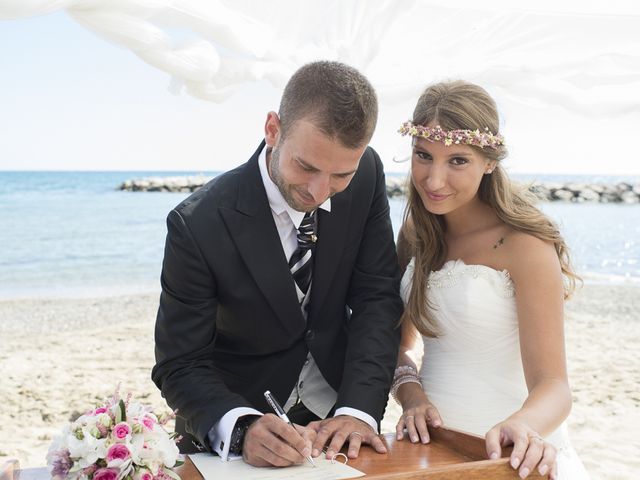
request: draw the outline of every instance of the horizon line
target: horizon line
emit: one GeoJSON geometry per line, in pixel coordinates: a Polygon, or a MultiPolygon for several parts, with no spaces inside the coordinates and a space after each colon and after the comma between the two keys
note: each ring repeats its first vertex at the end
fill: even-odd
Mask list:
{"type": "MultiPolygon", "coordinates": [[[[102,169],[97,169],[93,170],[87,169],[4,169],[0,168],[0,173],[184,173],[195,174],[224,173],[232,169],[224,170],[168,169],[160,169],[156,170],[150,169],[116,169],[112,170],[102,169]]],[[[640,177],[640,172],[636,173],[597,173],[539,172],[522,171],[512,172],[507,171],[508,175],[555,175],[583,177],[595,176],[614,177],[640,177]]],[[[386,174],[404,174],[409,172],[407,171],[384,170],[386,174]]]]}

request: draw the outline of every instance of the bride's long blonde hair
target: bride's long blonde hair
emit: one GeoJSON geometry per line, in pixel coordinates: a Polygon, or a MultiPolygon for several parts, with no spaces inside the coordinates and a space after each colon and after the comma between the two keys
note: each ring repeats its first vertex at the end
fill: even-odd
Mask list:
{"type": "MultiPolygon", "coordinates": [[[[422,335],[435,338],[438,333],[438,326],[430,312],[426,296],[428,276],[431,271],[441,267],[447,257],[447,247],[444,240],[446,227],[443,216],[430,213],[425,207],[414,185],[411,181],[402,230],[403,238],[408,244],[408,257],[415,257],[413,277],[406,307],[401,321],[411,321],[422,335]]],[[[491,174],[483,176],[478,193],[481,200],[492,207],[499,219],[512,229],[530,234],[544,241],[553,243],[559,259],[564,279],[564,295],[567,299],[575,288],[577,277],[571,266],[568,249],[555,223],[534,206],[535,199],[526,189],[517,187],[511,183],[500,163],[507,155],[507,149],[503,145],[495,149],[471,146],[490,160],[497,161],[491,174]]],[[[445,130],[464,129],[484,131],[485,127],[495,134],[499,133],[499,119],[495,102],[482,87],[463,81],[451,81],[429,86],[420,97],[415,108],[412,121],[417,125],[438,124],[445,130]]]]}

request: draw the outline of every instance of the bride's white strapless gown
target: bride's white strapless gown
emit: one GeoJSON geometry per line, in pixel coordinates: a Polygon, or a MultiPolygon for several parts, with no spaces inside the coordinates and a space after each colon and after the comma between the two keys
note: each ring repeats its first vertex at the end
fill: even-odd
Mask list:
{"type": "MultiPolygon", "coordinates": [[[[521,357],[514,286],[507,271],[500,271],[481,265],[467,265],[461,260],[452,260],[445,263],[442,269],[430,274],[427,294],[440,330],[439,338],[423,337],[424,355],[419,374],[425,391],[440,413],[445,426],[483,436],[492,427],[520,408],[528,395],[521,357]]],[[[558,475],[560,479],[580,480],[590,478],[570,444],[565,423],[545,439],[558,448],[558,475]]],[[[412,259],[402,280],[401,292],[406,303],[414,270],[414,261],[412,259]]]]}

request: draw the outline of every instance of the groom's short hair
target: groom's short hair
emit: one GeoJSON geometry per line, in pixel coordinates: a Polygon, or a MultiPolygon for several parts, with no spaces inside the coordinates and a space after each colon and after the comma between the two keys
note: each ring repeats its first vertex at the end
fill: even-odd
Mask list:
{"type": "Polygon", "coordinates": [[[328,136],[339,140],[342,145],[349,148],[356,148],[368,144],[375,129],[378,111],[377,97],[373,87],[363,74],[354,68],[342,63],[333,61],[319,61],[307,64],[297,70],[286,85],[281,101],[279,111],[282,138],[284,138],[296,122],[303,118],[310,121],[313,125],[328,136]]]}

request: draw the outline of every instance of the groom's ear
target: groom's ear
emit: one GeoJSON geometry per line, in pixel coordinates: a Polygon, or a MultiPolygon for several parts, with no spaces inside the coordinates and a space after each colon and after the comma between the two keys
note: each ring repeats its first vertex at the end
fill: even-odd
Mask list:
{"type": "Polygon", "coordinates": [[[280,137],[281,128],[280,121],[278,114],[274,111],[270,111],[267,115],[267,118],[265,124],[265,139],[267,146],[272,147],[276,146],[280,137]]]}

